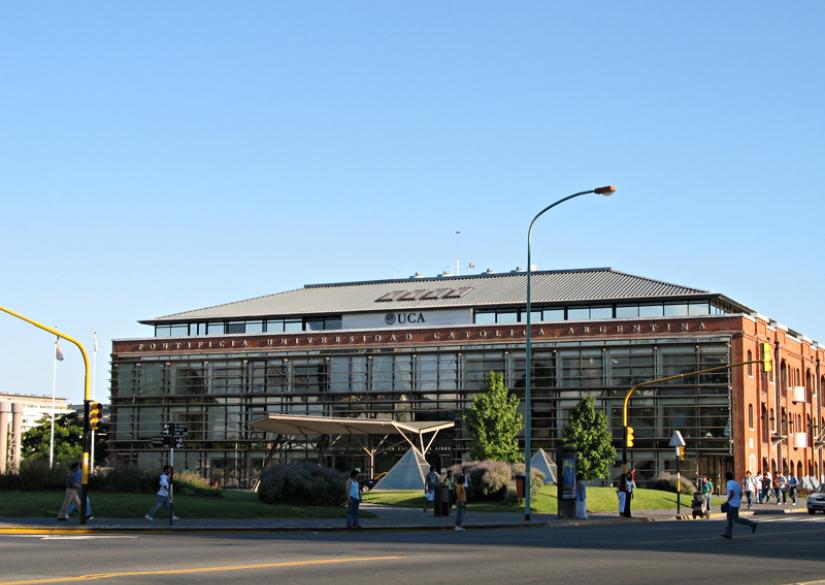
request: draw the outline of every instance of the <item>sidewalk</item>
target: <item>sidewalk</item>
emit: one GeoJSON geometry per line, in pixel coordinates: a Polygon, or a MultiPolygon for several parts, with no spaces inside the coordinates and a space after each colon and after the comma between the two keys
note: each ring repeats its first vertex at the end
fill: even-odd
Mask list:
{"type": "MultiPolygon", "coordinates": [[[[252,532],[271,531],[346,531],[344,518],[328,519],[180,519],[170,526],[167,519],[158,517],[153,523],[141,518],[111,518],[91,519],[86,526],[79,525],[76,520],[62,522],[49,518],[0,518],[0,534],[23,533],[80,533],[114,531],[160,532],[179,531],[248,531],[252,532]]],[[[523,528],[546,526],[562,527],[596,525],[653,522],[655,518],[672,519],[673,512],[655,511],[630,519],[626,519],[613,514],[593,514],[586,520],[561,520],[555,515],[533,514],[530,522],[525,521],[522,513],[467,513],[464,525],[466,529],[523,528]]],[[[366,504],[361,508],[374,513],[376,517],[362,520],[362,530],[452,530],[454,526],[454,513],[449,517],[436,517],[417,508],[402,508],[366,504]]]]}

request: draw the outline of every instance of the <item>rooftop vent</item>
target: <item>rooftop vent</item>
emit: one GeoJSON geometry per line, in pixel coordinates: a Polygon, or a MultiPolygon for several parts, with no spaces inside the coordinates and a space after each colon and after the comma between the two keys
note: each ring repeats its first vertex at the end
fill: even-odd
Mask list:
{"type": "Polygon", "coordinates": [[[427,278],[420,272],[416,271],[414,274],[409,277],[409,278],[414,279],[423,278],[427,278]]]}
{"type": "Polygon", "coordinates": [[[510,272],[513,273],[526,272],[526,268],[522,266],[518,266],[513,270],[510,272]]]}
{"type": "Polygon", "coordinates": [[[494,274],[494,272],[492,268],[487,268],[484,272],[484,274],[494,274]]]}

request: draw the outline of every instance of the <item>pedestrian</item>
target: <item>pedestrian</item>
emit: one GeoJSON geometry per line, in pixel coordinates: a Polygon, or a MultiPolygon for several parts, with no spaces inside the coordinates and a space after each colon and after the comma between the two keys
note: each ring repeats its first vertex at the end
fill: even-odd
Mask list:
{"type": "MultiPolygon", "coordinates": [[[[93,519],[92,509],[91,504],[90,498],[87,494],[86,501],[86,519],[89,520],[93,519]]],[[[69,505],[67,510],[66,515],[70,517],[73,513],[77,507],[73,500],[69,505]]]]}
{"type": "Polygon", "coordinates": [[[726,531],[721,536],[727,539],[732,539],[733,534],[732,532],[734,523],[744,524],[751,527],[753,534],[756,531],[758,524],[748,519],[739,517],[739,510],[741,503],[742,492],[739,483],[734,480],[732,472],[728,471],[725,475],[727,481],[726,485],[727,497],[726,506],[727,522],[726,531]]]}
{"type": "Polygon", "coordinates": [[[777,475],[775,474],[772,479],[772,484],[773,490],[777,505],[781,504],[780,503],[780,496],[781,490],[780,483],[779,479],[781,475],[781,473],[777,475]]]}
{"type": "Polygon", "coordinates": [[[713,482],[710,477],[711,476],[706,476],[702,487],[703,505],[703,510],[705,515],[709,517],[711,511],[712,505],[712,498],[714,486],[713,482]]]}
{"type": "MultiPolygon", "coordinates": [[[[780,474],[778,478],[779,492],[782,496],[782,500],[781,505],[787,505],[788,485],[788,481],[784,474],[780,474]]],[[[778,501],[778,495],[777,498],[778,501]]]]}
{"type": "Polygon", "coordinates": [[[456,497],[456,479],[451,469],[448,469],[444,482],[444,485],[447,490],[448,494],[448,499],[447,512],[448,516],[452,505],[455,501],[456,497]]]}
{"type": "Polygon", "coordinates": [[[627,492],[626,477],[624,473],[619,476],[617,485],[618,511],[620,516],[624,516],[625,504],[627,492]]]}
{"type": "Polygon", "coordinates": [[[360,489],[360,485],[357,478],[358,474],[358,470],[352,470],[349,477],[346,482],[345,489],[347,496],[348,507],[347,512],[346,527],[349,529],[360,529],[359,509],[361,498],[360,489]]]}
{"type": "Polygon", "coordinates": [[[575,496],[576,496],[575,503],[575,517],[578,519],[587,519],[586,498],[586,486],[582,474],[578,473],[576,477],[575,496]]]}
{"type": "Polygon", "coordinates": [[[429,504],[434,502],[435,496],[435,490],[440,482],[440,478],[438,474],[435,470],[435,466],[431,465],[429,472],[425,477],[424,487],[425,497],[423,511],[427,512],[429,504]]]}
{"type": "Polygon", "coordinates": [[[65,478],[66,488],[64,499],[57,516],[57,520],[62,521],[67,521],[69,517],[69,506],[74,503],[79,510],[80,506],[80,499],[77,492],[81,489],[82,475],[82,471],[79,462],[73,462],[70,466],[65,478]]]}
{"type": "Polygon", "coordinates": [[[770,475],[768,471],[763,471],[762,480],[762,503],[768,504],[770,500],[771,487],[772,483],[770,475]]]}
{"type": "Polygon", "coordinates": [[[625,499],[624,516],[628,518],[632,517],[631,512],[631,502],[635,488],[635,483],[632,478],[632,472],[627,472],[625,480],[625,488],[626,492],[625,499]]]}
{"type": "Polygon", "coordinates": [[[745,477],[743,481],[743,489],[747,499],[748,505],[748,510],[752,509],[753,500],[753,496],[755,489],[755,483],[750,471],[746,471],[745,477]]]}
{"type": "Polygon", "coordinates": [[[464,474],[459,474],[455,486],[455,500],[457,511],[455,523],[455,531],[465,531],[463,524],[465,514],[467,499],[467,495],[465,487],[465,482],[466,478],[464,474]]]}
{"type": "Polygon", "coordinates": [[[762,501],[762,478],[758,471],[754,477],[754,484],[756,496],[756,502],[761,505],[762,501]]]}
{"type": "Polygon", "coordinates": [[[436,505],[440,507],[439,511],[441,515],[449,516],[450,512],[452,493],[451,489],[454,485],[454,480],[450,471],[448,471],[440,485],[439,500],[436,505]]]}
{"type": "Polygon", "coordinates": [[[177,516],[172,513],[172,506],[170,496],[172,487],[170,478],[171,468],[168,464],[162,468],[162,472],[159,477],[158,486],[158,490],[156,494],[156,502],[150,510],[144,517],[149,521],[154,521],[154,515],[162,505],[172,516],[172,520],[180,520],[177,516]]]}
{"type": "Polygon", "coordinates": [[[792,471],[788,480],[788,489],[792,502],[792,506],[796,506],[796,493],[798,485],[798,480],[792,471]]]}

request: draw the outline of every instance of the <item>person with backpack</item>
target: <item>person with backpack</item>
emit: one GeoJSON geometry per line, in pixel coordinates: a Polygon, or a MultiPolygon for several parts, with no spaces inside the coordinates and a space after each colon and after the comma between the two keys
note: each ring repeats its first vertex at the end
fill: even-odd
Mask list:
{"type": "Polygon", "coordinates": [[[171,468],[169,465],[165,465],[162,470],[158,483],[159,487],[157,494],[157,498],[155,503],[149,512],[144,516],[147,521],[154,521],[154,515],[162,505],[172,516],[172,520],[180,520],[177,516],[172,513],[172,508],[170,496],[172,487],[170,478],[171,468]]]}
{"type": "Polygon", "coordinates": [[[792,502],[792,506],[796,506],[796,493],[798,485],[798,480],[792,471],[788,480],[788,489],[790,497],[792,502]]]}
{"type": "Polygon", "coordinates": [[[435,496],[435,489],[440,483],[440,478],[438,474],[435,470],[435,466],[430,466],[429,472],[425,477],[424,487],[425,497],[423,511],[427,513],[429,504],[434,502],[435,496]]]}

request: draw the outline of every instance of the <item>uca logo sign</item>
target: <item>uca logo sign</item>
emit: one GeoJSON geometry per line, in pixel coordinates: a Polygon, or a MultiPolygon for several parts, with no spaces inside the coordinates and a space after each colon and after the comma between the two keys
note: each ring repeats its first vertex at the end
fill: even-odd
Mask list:
{"type": "Polygon", "coordinates": [[[390,326],[398,324],[399,325],[414,323],[427,323],[422,312],[390,312],[385,315],[385,323],[390,326]]]}

